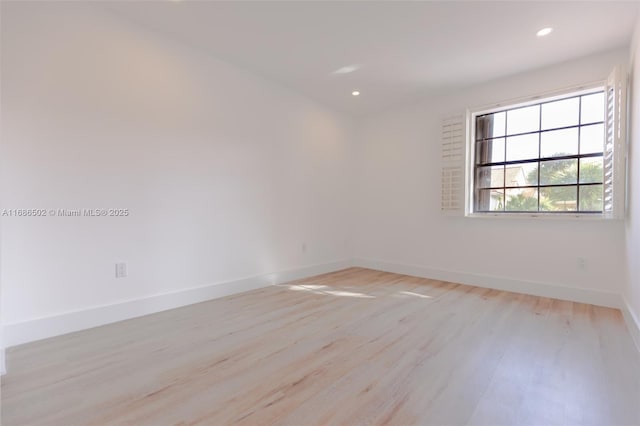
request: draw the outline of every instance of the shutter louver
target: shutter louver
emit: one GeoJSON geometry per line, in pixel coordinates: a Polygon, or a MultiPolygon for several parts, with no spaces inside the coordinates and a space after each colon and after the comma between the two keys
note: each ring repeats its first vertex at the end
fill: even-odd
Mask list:
{"type": "Polygon", "coordinates": [[[441,184],[441,209],[443,213],[454,215],[462,215],[464,212],[464,195],[465,191],[464,184],[465,175],[464,171],[465,157],[465,123],[463,115],[444,119],[442,127],[442,161],[441,184]]]}
{"type": "Polygon", "coordinates": [[[626,74],[621,66],[617,66],[608,77],[606,91],[605,130],[603,169],[604,174],[603,197],[603,213],[607,218],[620,219],[624,217],[625,207],[625,187],[626,179],[625,175],[626,163],[626,74]]]}

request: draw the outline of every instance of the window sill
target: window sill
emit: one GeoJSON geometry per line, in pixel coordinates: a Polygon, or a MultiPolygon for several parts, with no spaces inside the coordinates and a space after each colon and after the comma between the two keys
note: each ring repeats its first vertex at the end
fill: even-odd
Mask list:
{"type": "Polygon", "coordinates": [[[468,218],[491,219],[533,219],[556,220],[569,220],[592,221],[621,221],[624,219],[618,219],[606,217],[601,213],[468,213],[464,216],[468,218]]]}

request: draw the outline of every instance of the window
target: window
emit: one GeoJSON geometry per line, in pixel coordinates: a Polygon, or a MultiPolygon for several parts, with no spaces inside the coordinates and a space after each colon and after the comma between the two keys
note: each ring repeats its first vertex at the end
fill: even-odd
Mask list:
{"type": "Polygon", "coordinates": [[[516,105],[486,112],[480,111],[472,115],[473,125],[473,212],[480,213],[599,213],[603,212],[604,177],[605,115],[606,96],[604,86],[590,90],[574,93],[522,105],[516,105]]]}
{"type": "Polygon", "coordinates": [[[623,219],[625,214],[626,190],[626,73],[623,67],[617,66],[605,81],[556,94],[552,97],[535,97],[525,101],[475,110],[445,118],[442,123],[441,210],[446,215],[488,216],[525,215],[544,217],[597,217],[609,219],[623,219]]]}

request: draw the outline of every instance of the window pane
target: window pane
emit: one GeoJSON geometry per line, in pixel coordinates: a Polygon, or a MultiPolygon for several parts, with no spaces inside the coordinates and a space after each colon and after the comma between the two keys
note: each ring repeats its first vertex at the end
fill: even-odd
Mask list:
{"type": "Polygon", "coordinates": [[[598,183],[603,182],[603,157],[594,157],[592,158],[583,158],[579,160],[580,166],[580,172],[579,183],[598,183]]]}
{"type": "Polygon", "coordinates": [[[539,151],[539,134],[529,134],[513,137],[508,137],[506,141],[506,160],[510,161],[532,159],[537,159],[539,151]]]}
{"type": "Polygon", "coordinates": [[[591,123],[596,122],[604,121],[604,92],[600,92],[595,94],[582,97],[581,114],[581,124],[591,123]]]}
{"type": "Polygon", "coordinates": [[[506,112],[501,112],[499,113],[489,114],[476,117],[476,140],[491,138],[500,137],[505,135],[505,124],[506,112]]]}
{"type": "Polygon", "coordinates": [[[475,160],[476,164],[484,164],[488,163],[501,162],[505,161],[505,138],[499,138],[476,142],[476,155],[475,160]]]}
{"type": "Polygon", "coordinates": [[[539,129],[540,122],[539,121],[540,105],[534,105],[534,106],[516,109],[507,111],[507,135],[510,135],[540,130],[539,129]]]}
{"type": "Polygon", "coordinates": [[[545,132],[541,134],[541,157],[557,157],[567,155],[574,155],[578,153],[578,128],[567,129],[545,132]]]}
{"type": "Polygon", "coordinates": [[[537,185],[538,179],[538,162],[532,162],[530,163],[525,163],[506,166],[505,175],[505,186],[524,186],[537,185]]]}
{"type": "Polygon", "coordinates": [[[576,211],[577,191],[577,186],[569,186],[567,187],[552,187],[540,188],[540,211],[576,211]]]}
{"type": "Polygon", "coordinates": [[[548,129],[579,125],[579,107],[580,99],[576,97],[568,99],[542,104],[542,130],[548,129]]]}
{"type": "Polygon", "coordinates": [[[476,190],[475,207],[474,211],[504,211],[504,190],[494,190],[484,189],[482,190],[476,190]]]}
{"type": "Polygon", "coordinates": [[[599,124],[597,125],[586,126],[580,128],[580,153],[582,154],[603,152],[604,140],[604,124],[599,124]]]}
{"type": "Polygon", "coordinates": [[[558,160],[541,162],[540,167],[540,185],[548,185],[571,184],[577,183],[577,159],[571,159],[569,160],[558,160]]]}
{"type": "Polygon", "coordinates": [[[579,190],[580,192],[580,212],[602,212],[602,185],[589,185],[587,186],[581,186],[579,190]]]}
{"type": "Polygon", "coordinates": [[[603,185],[590,185],[588,186],[579,186],[580,202],[580,211],[595,211],[599,212],[602,211],[603,205],[603,185]]]}
{"type": "Polygon", "coordinates": [[[481,188],[500,187],[504,186],[504,166],[489,166],[485,167],[477,167],[476,172],[476,187],[481,188]]]}
{"type": "Polygon", "coordinates": [[[524,189],[506,189],[506,211],[538,211],[538,193],[537,189],[529,188],[524,189]]]}

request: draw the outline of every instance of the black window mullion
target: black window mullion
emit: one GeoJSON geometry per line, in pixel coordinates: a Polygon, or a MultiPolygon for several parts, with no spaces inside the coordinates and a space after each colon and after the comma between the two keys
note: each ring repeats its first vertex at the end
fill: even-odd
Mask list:
{"type": "Polygon", "coordinates": [[[545,162],[563,160],[601,157],[604,153],[598,152],[596,153],[583,154],[560,156],[541,158],[532,158],[521,160],[516,160],[500,162],[477,164],[478,167],[497,166],[503,165],[507,166],[511,165],[538,162],[545,162]]]}
{"type": "MultiPolygon", "coordinates": [[[[577,163],[577,182],[578,186],[576,190],[576,211],[580,211],[580,172],[581,160],[582,159],[578,158],[577,163]]],[[[581,134],[581,130],[582,126],[579,125],[582,123],[581,113],[582,99],[582,95],[579,99],[579,120],[578,125],[579,123],[578,130],[578,154],[581,154],[580,146],[581,134]]]]}
{"type": "MultiPolygon", "coordinates": [[[[537,165],[538,163],[537,174],[537,184],[538,188],[537,193],[537,211],[540,212],[540,170],[541,164],[540,160],[541,154],[541,132],[538,132],[538,158],[537,165]]],[[[539,126],[538,130],[541,131],[542,113],[542,104],[540,104],[539,117],[539,126]]]]}
{"type": "MultiPolygon", "coordinates": [[[[586,127],[604,124],[604,121],[599,121],[597,122],[567,126],[540,130],[542,129],[533,131],[517,133],[506,135],[506,133],[504,137],[513,137],[529,135],[539,133],[545,133],[562,130],[566,130],[581,127],[586,127]]],[[[500,138],[504,136],[497,137],[487,137],[476,139],[477,142],[500,138]]]]}
{"type": "Polygon", "coordinates": [[[508,111],[505,111],[504,136],[504,155],[505,165],[503,165],[503,207],[502,212],[506,211],[506,172],[507,144],[506,146],[507,139],[508,119],[508,115],[509,117],[508,111]]]}
{"type": "Polygon", "coordinates": [[[588,182],[590,183],[576,184],[578,183],[559,184],[537,185],[512,186],[507,186],[503,187],[501,186],[495,187],[477,188],[480,190],[491,190],[496,191],[504,189],[533,189],[542,188],[561,187],[584,186],[591,186],[602,185],[604,182],[588,182]]]}

